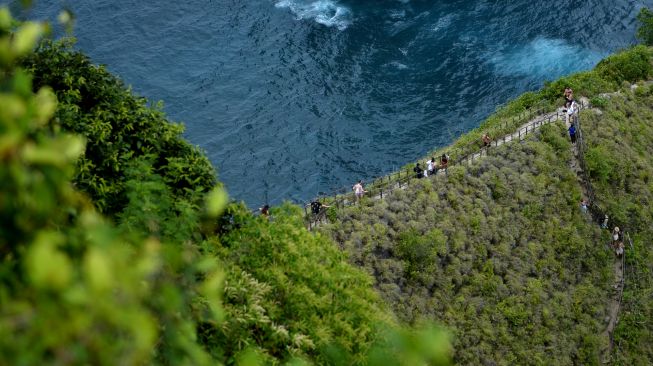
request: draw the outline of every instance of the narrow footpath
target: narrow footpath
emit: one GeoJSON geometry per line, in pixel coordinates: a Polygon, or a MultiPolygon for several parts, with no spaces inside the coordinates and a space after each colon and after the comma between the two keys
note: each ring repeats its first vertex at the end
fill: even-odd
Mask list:
{"type": "MultiPolygon", "coordinates": [[[[606,328],[602,333],[602,337],[607,340],[607,347],[601,351],[600,358],[602,364],[611,364],[610,357],[614,346],[613,333],[617,323],[619,314],[624,286],[624,264],[623,257],[615,257],[612,265],[614,280],[609,297],[608,310],[608,317],[604,320],[607,324],[606,328]]],[[[580,142],[571,145],[571,158],[569,166],[576,176],[584,198],[588,198],[588,183],[583,178],[585,175],[579,160],[580,151],[579,146],[580,142]]],[[[565,120],[567,130],[571,124],[569,120],[565,120]]],[[[599,109],[594,112],[600,113],[599,109]]]]}

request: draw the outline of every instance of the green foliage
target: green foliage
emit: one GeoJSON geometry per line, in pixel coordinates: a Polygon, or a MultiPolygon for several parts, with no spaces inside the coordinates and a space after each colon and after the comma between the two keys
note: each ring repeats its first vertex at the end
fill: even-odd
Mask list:
{"type": "MultiPolygon", "coordinates": [[[[50,88],[42,88],[32,95],[30,76],[6,61],[0,67],[0,178],[0,217],[0,353],[5,364],[118,364],[166,363],[208,364],[210,359],[201,345],[195,342],[194,330],[197,319],[219,323],[222,310],[218,296],[219,284],[211,279],[221,278],[221,270],[216,261],[198,261],[197,251],[188,248],[168,247],[153,238],[142,240],[121,233],[99,215],[85,198],[70,185],[75,162],[84,151],[83,138],[61,133],[53,133],[46,128],[57,102],[50,88]]],[[[29,46],[13,44],[21,41],[8,35],[6,27],[0,34],[0,59],[11,60],[29,46]]],[[[35,30],[34,24],[26,23],[23,27],[35,30]]]]}
{"type": "Polygon", "coordinates": [[[398,243],[396,249],[396,253],[397,257],[405,261],[408,266],[408,271],[409,275],[425,271],[435,264],[438,252],[444,252],[446,240],[446,238],[440,230],[436,229],[426,233],[421,233],[414,229],[410,229],[401,233],[398,238],[398,243]]]}
{"type": "Polygon", "coordinates": [[[600,77],[617,85],[625,81],[632,83],[640,80],[647,79],[653,72],[653,67],[651,64],[651,51],[648,47],[642,46],[635,46],[627,51],[609,56],[601,61],[596,67],[595,71],[600,77]]]}
{"type": "Polygon", "coordinates": [[[640,25],[637,31],[637,37],[645,44],[649,46],[653,46],[653,11],[647,8],[642,8],[636,19],[639,21],[640,25]]]}
{"type": "Polygon", "coordinates": [[[75,182],[78,187],[90,195],[94,203],[102,212],[113,215],[121,211],[127,202],[126,192],[127,168],[131,160],[146,156],[151,162],[155,172],[171,190],[175,197],[196,201],[216,184],[215,172],[202,152],[181,138],[182,126],[168,123],[160,109],[148,107],[144,98],[137,98],[115,77],[104,68],[93,65],[86,56],[72,49],[72,42],[68,40],[59,42],[43,41],[36,51],[23,59],[21,64],[33,74],[35,90],[46,85],[54,90],[59,102],[55,117],[57,124],[52,126],[84,136],[88,142],[84,155],[79,159],[75,182]]]}
{"type": "Polygon", "coordinates": [[[605,107],[607,103],[607,100],[604,98],[599,96],[595,96],[590,99],[590,102],[593,107],[600,108],[605,107]]]}
{"type": "Polygon", "coordinates": [[[604,300],[610,286],[611,252],[599,243],[603,240],[599,228],[588,221],[578,208],[580,193],[575,174],[568,168],[570,145],[564,126],[560,123],[543,129],[538,139],[504,146],[493,150],[492,155],[477,162],[454,178],[441,176],[433,177],[392,193],[384,200],[369,200],[361,206],[339,210],[339,222],[320,227],[320,231],[331,236],[349,253],[351,260],[375,275],[378,289],[400,318],[408,322],[426,319],[439,321],[454,331],[455,362],[461,364],[594,364],[607,339],[599,337],[607,311],[604,300]]]}
{"type": "MultiPolygon", "coordinates": [[[[585,137],[591,151],[600,151],[609,161],[609,173],[592,175],[593,185],[600,205],[605,208],[611,218],[632,235],[633,247],[628,244],[626,255],[626,279],[623,304],[615,334],[615,351],[612,356],[613,365],[639,365],[650,364],[653,359],[653,350],[649,347],[653,342],[653,255],[650,246],[650,239],[653,235],[653,167],[651,159],[653,152],[653,96],[649,93],[637,93],[623,92],[618,95],[613,95],[608,98],[600,113],[584,113],[582,120],[585,137]]],[[[641,85],[638,89],[649,89],[641,85]]]]}
{"type": "Polygon", "coordinates": [[[133,97],[114,76],[91,64],[86,57],[59,44],[44,43],[33,56],[28,54],[40,27],[28,22],[13,32],[8,11],[0,7],[0,225],[0,352],[3,364],[91,364],[95,365],[134,364],[194,365],[215,364],[380,364],[389,360],[395,364],[449,364],[448,337],[443,331],[427,326],[415,330],[398,326],[372,289],[370,276],[348,265],[346,256],[327,238],[310,234],[303,226],[300,209],[289,204],[273,210],[273,222],[255,217],[240,204],[227,205],[227,195],[216,183],[206,157],[179,137],[182,128],[168,123],[159,110],[147,108],[145,100],[133,97]],[[14,66],[19,56],[32,73],[14,66]],[[109,216],[110,221],[95,210],[99,209],[109,216]]]}
{"type": "Polygon", "coordinates": [[[604,183],[614,176],[615,172],[614,168],[616,163],[614,159],[614,155],[607,150],[604,146],[597,146],[590,148],[585,157],[589,170],[590,176],[604,183]]]}

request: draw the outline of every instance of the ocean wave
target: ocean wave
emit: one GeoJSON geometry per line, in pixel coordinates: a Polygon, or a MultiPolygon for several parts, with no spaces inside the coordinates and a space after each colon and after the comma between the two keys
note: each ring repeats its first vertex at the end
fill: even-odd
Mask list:
{"type": "Polygon", "coordinates": [[[564,40],[539,37],[528,43],[515,46],[497,47],[488,57],[489,63],[493,65],[498,74],[506,76],[523,76],[527,75],[539,77],[554,78],[580,70],[592,68],[604,55],[600,53],[586,48],[571,44],[564,40]]]}
{"type": "Polygon", "coordinates": [[[335,27],[340,30],[344,30],[353,23],[352,13],[350,9],[344,6],[340,5],[335,1],[324,0],[312,1],[290,0],[282,0],[276,1],[275,5],[277,8],[288,9],[296,16],[298,20],[309,19],[326,26],[331,27],[335,27]]]}

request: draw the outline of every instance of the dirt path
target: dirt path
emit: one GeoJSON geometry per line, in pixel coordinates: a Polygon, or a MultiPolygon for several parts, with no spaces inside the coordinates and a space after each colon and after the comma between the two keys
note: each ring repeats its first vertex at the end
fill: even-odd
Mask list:
{"type": "MultiPolygon", "coordinates": [[[[610,357],[614,346],[613,333],[618,321],[618,317],[620,309],[624,285],[624,264],[623,257],[620,258],[615,256],[612,267],[613,268],[614,280],[609,298],[607,324],[606,328],[602,333],[602,337],[607,340],[607,347],[601,351],[600,358],[602,364],[607,364],[611,363],[610,357]]],[[[570,169],[575,172],[583,197],[588,198],[587,182],[584,181],[582,168],[578,158],[579,150],[578,143],[571,146],[571,159],[569,165],[570,169]]],[[[570,128],[570,121],[565,121],[566,128],[570,128]]],[[[601,113],[597,109],[596,113],[601,113]]]]}

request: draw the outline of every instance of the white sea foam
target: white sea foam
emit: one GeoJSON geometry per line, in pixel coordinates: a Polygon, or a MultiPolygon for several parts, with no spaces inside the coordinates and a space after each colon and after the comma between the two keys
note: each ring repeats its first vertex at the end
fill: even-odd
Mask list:
{"type": "Polygon", "coordinates": [[[435,25],[432,26],[432,31],[437,32],[445,29],[449,27],[452,23],[454,19],[454,14],[449,14],[440,18],[439,18],[435,25]]]}
{"type": "Polygon", "coordinates": [[[308,19],[329,27],[335,27],[340,30],[345,30],[353,21],[352,13],[350,9],[344,6],[339,5],[337,1],[323,0],[312,1],[292,0],[282,0],[274,2],[277,8],[288,9],[296,16],[298,20],[308,19]]]}
{"type": "Polygon", "coordinates": [[[529,75],[545,77],[550,79],[576,71],[591,68],[603,57],[601,53],[571,44],[561,39],[552,39],[540,37],[527,44],[505,47],[499,47],[488,56],[488,60],[494,67],[496,72],[502,75],[529,75]]]}
{"type": "Polygon", "coordinates": [[[397,61],[393,61],[385,65],[390,66],[398,70],[405,70],[409,68],[408,66],[404,64],[397,61]]]}

